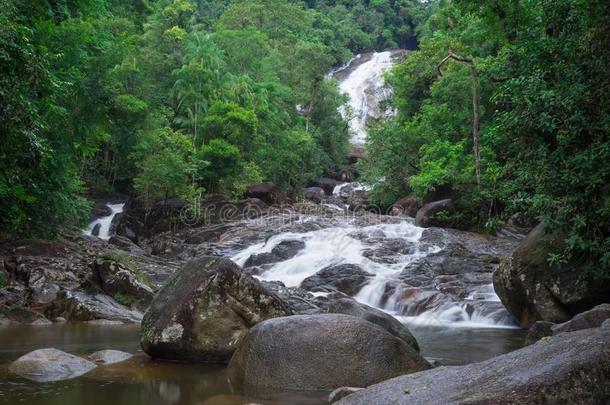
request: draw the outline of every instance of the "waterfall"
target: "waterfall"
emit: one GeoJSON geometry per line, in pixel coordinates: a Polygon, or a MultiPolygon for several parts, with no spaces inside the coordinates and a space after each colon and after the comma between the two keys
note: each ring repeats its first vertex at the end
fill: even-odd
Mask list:
{"type": "Polygon", "coordinates": [[[92,236],[92,231],[99,223],[100,227],[99,232],[97,236],[101,239],[106,240],[110,239],[110,230],[112,221],[116,215],[123,212],[124,203],[113,204],[109,203],[105,205],[111,210],[111,214],[97,219],[91,222],[86,229],[82,231],[87,235],[92,236]]]}
{"type": "Polygon", "coordinates": [[[394,113],[390,110],[382,111],[379,104],[390,96],[391,90],[385,84],[383,74],[393,66],[392,58],[395,52],[391,51],[385,51],[361,55],[354,58],[346,65],[330,73],[329,76],[338,80],[339,90],[349,96],[349,109],[341,108],[340,113],[348,121],[352,134],[351,142],[355,145],[363,145],[366,138],[366,127],[369,120],[394,113]]]}

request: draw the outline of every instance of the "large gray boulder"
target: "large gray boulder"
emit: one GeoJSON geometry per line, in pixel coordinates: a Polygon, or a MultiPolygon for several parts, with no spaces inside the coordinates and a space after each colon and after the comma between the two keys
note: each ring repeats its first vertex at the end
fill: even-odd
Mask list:
{"type": "Polygon", "coordinates": [[[357,317],[375,324],[381,327],[391,334],[402,340],[415,350],[419,352],[419,346],[416,339],[405,325],[392,316],[385,312],[358,302],[350,297],[341,297],[341,294],[334,294],[327,297],[318,299],[319,306],[324,312],[349,315],[357,317]]]}
{"type": "Polygon", "coordinates": [[[12,363],[9,368],[10,372],[35,381],[42,382],[59,381],[74,378],[84,374],[97,367],[93,362],[84,359],[53,348],[46,348],[33,351],[22,356],[12,363]]]}
{"type": "Polygon", "coordinates": [[[189,263],[175,273],[154,298],[142,321],[140,341],[143,350],[153,358],[194,362],[223,363],[228,362],[238,343],[250,328],[259,322],[270,318],[290,315],[290,311],[278,297],[262,286],[260,282],[245,273],[234,263],[228,259],[216,257],[205,257],[189,263]]]}
{"type": "Polygon", "coordinates": [[[604,404],[610,402],[610,355],[610,321],[606,321],[603,327],[562,334],[545,339],[525,348],[478,363],[463,366],[443,367],[391,379],[354,393],[337,402],[342,405],[394,404],[519,404],[604,404]]]}
{"type": "Polygon", "coordinates": [[[403,341],[375,324],[356,317],[339,314],[323,314],[319,315],[298,315],[268,320],[260,323],[249,331],[231,360],[228,371],[231,379],[243,387],[247,395],[282,390],[331,390],[343,386],[367,386],[394,376],[426,369],[431,366],[416,351],[403,341]]]}
{"type": "Polygon", "coordinates": [[[577,314],[607,301],[610,296],[610,280],[598,279],[594,275],[584,269],[586,263],[579,261],[572,261],[559,265],[550,265],[548,261],[549,253],[563,249],[563,237],[559,234],[547,234],[544,225],[540,224],[534,228],[511,255],[502,262],[494,274],[493,281],[495,290],[504,305],[514,316],[524,328],[528,328],[538,320],[556,323],[561,323],[567,321],[577,314]]]}

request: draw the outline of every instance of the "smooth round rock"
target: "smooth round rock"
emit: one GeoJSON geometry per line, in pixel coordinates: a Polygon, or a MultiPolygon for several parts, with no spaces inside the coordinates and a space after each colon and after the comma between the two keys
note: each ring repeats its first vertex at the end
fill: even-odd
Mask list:
{"type": "Polygon", "coordinates": [[[287,390],[331,390],[343,386],[364,387],[403,374],[427,369],[431,366],[408,344],[377,325],[356,317],[342,314],[321,314],[317,315],[300,315],[271,319],[258,324],[245,336],[230,362],[228,371],[231,378],[249,394],[287,390]]]}

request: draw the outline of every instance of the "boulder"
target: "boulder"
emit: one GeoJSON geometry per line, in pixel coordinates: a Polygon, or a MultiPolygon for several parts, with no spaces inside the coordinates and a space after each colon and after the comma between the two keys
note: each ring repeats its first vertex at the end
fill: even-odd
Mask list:
{"type": "Polygon", "coordinates": [[[413,197],[408,196],[398,199],[393,205],[391,210],[391,214],[397,216],[403,216],[416,217],[418,210],[418,204],[417,200],[413,197]]]}
{"type": "Polygon", "coordinates": [[[256,325],[244,338],[230,362],[228,372],[232,380],[242,386],[247,394],[289,390],[331,390],[344,386],[366,386],[402,374],[428,369],[430,365],[414,350],[404,342],[373,323],[351,316],[339,314],[323,314],[319,315],[298,315],[267,320],[256,325]]]}
{"type": "Polygon", "coordinates": [[[220,363],[228,362],[238,343],[251,327],[264,320],[275,317],[290,315],[290,311],[278,297],[263,287],[259,281],[246,274],[231,260],[218,257],[205,257],[188,263],[173,275],[155,297],[143,319],[140,340],[143,350],[153,358],[193,362],[220,363]]]}
{"type": "Polygon", "coordinates": [[[118,363],[129,359],[134,356],[132,354],[117,350],[101,350],[93,353],[87,356],[89,360],[95,363],[104,365],[118,363]]]}
{"type": "Polygon", "coordinates": [[[562,250],[564,237],[559,234],[547,234],[544,225],[540,224],[533,229],[508,258],[503,261],[494,273],[493,281],[495,290],[504,305],[515,317],[524,328],[528,328],[536,321],[541,320],[556,323],[566,322],[575,315],[608,301],[610,294],[610,280],[596,278],[594,274],[584,270],[586,262],[576,260],[558,265],[550,265],[548,261],[549,253],[562,250]]]}
{"type": "Polygon", "coordinates": [[[314,187],[318,187],[323,189],[326,195],[332,195],[335,187],[341,183],[340,181],[330,178],[320,178],[312,182],[312,186],[314,187]]]}
{"type": "Polygon", "coordinates": [[[306,290],[313,291],[334,290],[342,292],[349,295],[355,295],[374,275],[367,272],[357,265],[353,264],[341,264],[343,265],[328,266],[302,281],[300,287],[306,290]]]}
{"type": "Polygon", "coordinates": [[[446,221],[436,218],[437,214],[442,213],[453,214],[455,211],[455,207],[452,199],[446,199],[437,201],[426,204],[418,210],[415,217],[416,219],[415,224],[421,227],[442,226],[446,225],[446,221]]]}
{"type": "Polygon", "coordinates": [[[262,183],[256,184],[249,187],[246,192],[247,197],[261,200],[265,203],[271,205],[279,205],[291,202],[291,196],[284,189],[272,182],[264,182],[262,183]]]}
{"type": "Polygon", "coordinates": [[[323,201],[326,195],[325,190],[320,187],[308,187],[307,189],[306,187],[303,194],[304,198],[319,204],[323,201]]]}
{"type": "Polygon", "coordinates": [[[565,333],[545,339],[519,350],[478,363],[454,367],[441,367],[391,379],[354,393],[335,403],[342,405],[396,404],[558,404],[562,403],[579,404],[602,404],[610,402],[610,384],[606,383],[610,377],[610,321],[606,321],[601,328],[565,333]]]}
{"type": "Polygon", "coordinates": [[[553,334],[593,328],[598,327],[605,321],[610,318],[610,304],[601,304],[591,309],[576,315],[570,320],[563,323],[551,326],[551,330],[553,334]]]}
{"type": "Polygon", "coordinates": [[[42,382],[59,381],[74,378],[84,374],[94,369],[97,366],[92,362],[56,349],[50,348],[39,349],[22,356],[11,364],[9,368],[10,372],[35,381],[42,382]]]}
{"type": "Polygon", "coordinates": [[[406,326],[395,318],[387,313],[377,309],[358,302],[352,298],[344,296],[341,294],[333,294],[326,297],[317,299],[317,303],[323,312],[349,315],[354,316],[375,324],[379,326],[406,343],[415,350],[419,352],[419,346],[417,341],[406,326]]]}

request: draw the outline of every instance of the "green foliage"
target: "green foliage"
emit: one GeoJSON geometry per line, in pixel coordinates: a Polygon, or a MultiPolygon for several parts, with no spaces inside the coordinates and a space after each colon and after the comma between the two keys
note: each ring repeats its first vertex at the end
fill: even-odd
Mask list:
{"type": "Polygon", "coordinates": [[[341,168],[349,147],[347,127],[336,109],[345,102],[334,84],[323,79],[330,67],[346,62],[355,52],[413,43],[412,18],[417,2],[410,0],[343,1],[223,0],[138,0],[130,2],[111,0],[48,1],[0,0],[0,127],[3,145],[0,155],[0,232],[30,236],[53,235],[61,225],[80,225],[88,210],[83,194],[118,191],[132,193],[147,204],[166,197],[190,198],[203,192],[222,192],[238,198],[249,183],[267,180],[298,188],[315,176],[341,168]]]}
{"type": "Polygon", "coordinates": [[[374,196],[387,204],[408,193],[423,199],[453,197],[461,217],[452,221],[459,226],[491,228],[501,220],[517,214],[533,223],[541,220],[566,233],[565,250],[553,253],[549,259],[555,264],[575,257],[587,257],[592,266],[608,274],[610,258],[610,170],[607,162],[610,155],[608,96],[610,92],[610,80],[607,71],[610,55],[607,44],[609,11],[602,1],[547,0],[538,2],[520,1],[477,2],[455,1],[434,1],[426,13],[419,14],[420,49],[412,53],[387,76],[394,90],[391,102],[398,110],[397,116],[379,124],[370,133],[368,143],[369,160],[361,166],[369,179],[386,178],[374,189],[374,196]],[[480,96],[482,173],[480,184],[475,180],[472,147],[472,96],[469,67],[451,60],[444,65],[441,77],[436,68],[449,50],[474,59],[478,72],[478,88],[480,96]]]}

